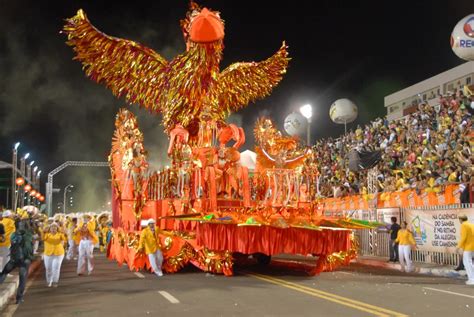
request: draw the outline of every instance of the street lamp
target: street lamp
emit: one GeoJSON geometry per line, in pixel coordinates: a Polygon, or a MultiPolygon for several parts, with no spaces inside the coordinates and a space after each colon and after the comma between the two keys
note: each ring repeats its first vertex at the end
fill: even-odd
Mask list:
{"type": "Polygon", "coordinates": [[[36,186],[36,171],[38,170],[38,166],[36,166],[33,168],[32,175],[32,180],[31,178],[32,183],[36,186]]]}
{"type": "Polygon", "coordinates": [[[27,177],[29,181],[30,183],[31,181],[31,171],[32,167],[35,162],[34,160],[30,162],[27,167],[27,177]]]}
{"type": "Polygon", "coordinates": [[[15,143],[13,148],[12,167],[12,179],[11,196],[11,200],[12,210],[16,212],[16,188],[17,168],[17,161],[18,147],[20,146],[20,142],[16,142],[18,143],[15,143]]]}
{"type": "Polygon", "coordinates": [[[312,107],[310,104],[306,104],[299,108],[301,114],[307,119],[307,144],[309,147],[311,143],[310,134],[310,127],[312,115],[312,107]]]}
{"type": "Polygon", "coordinates": [[[25,163],[26,159],[28,159],[30,155],[30,153],[28,153],[23,157],[22,157],[20,161],[21,161],[20,170],[21,174],[25,175],[25,163]]]}
{"type": "Polygon", "coordinates": [[[39,171],[38,172],[36,177],[37,179],[37,186],[39,190],[40,188],[40,176],[42,172],[41,170],[39,171]]]}
{"type": "Polygon", "coordinates": [[[64,189],[63,206],[63,213],[66,214],[66,202],[67,192],[69,188],[73,188],[75,187],[71,184],[67,185],[64,189]]]}

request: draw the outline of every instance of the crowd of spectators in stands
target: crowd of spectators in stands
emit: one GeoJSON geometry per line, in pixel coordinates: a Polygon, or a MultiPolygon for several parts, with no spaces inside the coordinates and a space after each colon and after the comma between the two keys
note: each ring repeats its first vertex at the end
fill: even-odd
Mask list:
{"type": "Polygon", "coordinates": [[[320,176],[320,195],[324,197],[340,197],[348,195],[367,193],[367,170],[353,172],[348,169],[347,154],[354,149],[358,151],[381,151],[381,161],[377,164],[378,172],[377,181],[378,191],[400,191],[411,188],[420,191],[427,188],[440,192],[445,184],[452,183],[466,183],[472,180],[474,174],[473,165],[474,137],[471,117],[474,113],[474,94],[464,94],[462,89],[439,97],[439,104],[432,106],[425,102],[419,103],[417,111],[398,120],[389,122],[386,118],[378,118],[363,127],[359,126],[338,139],[324,139],[317,142],[315,148],[318,158],[318,165],[320,176]]]}

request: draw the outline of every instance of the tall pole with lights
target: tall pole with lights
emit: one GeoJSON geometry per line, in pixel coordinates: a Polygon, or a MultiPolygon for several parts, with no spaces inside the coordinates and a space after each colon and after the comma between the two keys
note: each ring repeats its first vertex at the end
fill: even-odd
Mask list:
{"type": "Polygon", "coordinates": [[[30,153],[26,153],[28,154],[24,154],[26,155],[20,159],[20,171],[23,175],[24,177],[25,175],[25,163],[26,159],[28,159],[30,155],[30,153]]]}
{"type": "Polygon", "coordinates": [[[36,185],[39,191],[40,189],[41,191],[40,184],[40,178],[41,180],[40,176],[42,172],[41,170],[39,171],[38,172],[36,176],[36,185]]]}
{"type": "Polygon", "coordinates": [[[66,214],[66,202],[67,192],[69,188],[73,188],[75,187],[71,184],[67,185],[64,189],[63,206],[63,213],[66,214]]]}
{"type": "Polygon", "coordinates": [[[35,166],[33,169],[32,175],[32,179],[31,180],[35,187],[37,187],[36,184],[36,173],[38,169],[38,166],[35,166]]]}
{"type": "Polygon", "coordinates": [[[11,206],[13,211],[17,210],[16,209],[16,185],[18,158],[18,147],[20,146],[20,142],[16,142],[13,148],[12,163],[12,176],[11,197],[11,206]]]}
{"type": "Polygon", "coordinates": [[[35,162],[34,160],[30,162],[27,167],[27,176],[26,176],[29,182],[32,183],[31,176],[32,176],[31,173],[32,167],[35,162]]]}
{"type": "Polygon", "coordinates": [[[300,112],[307,120],[307,146],[310,146],[311,144],[311,127],[312,110],[312,106],[309,104],[303,105],[305,106],[300,107],[300,112]]]}

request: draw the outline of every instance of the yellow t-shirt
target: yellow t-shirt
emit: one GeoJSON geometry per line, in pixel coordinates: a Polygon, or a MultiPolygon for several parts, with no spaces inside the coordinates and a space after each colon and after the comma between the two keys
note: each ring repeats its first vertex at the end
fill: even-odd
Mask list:
{"type": "Polygon", "coordinates": [[[91,240],[93,244],[96,244],[100,241],[94,231],[92,231],[90,227],[87,224],[86,228],[80,227],[79,227],[74,230],[74,234],[73,238],[75,243],[79,245],[81,240],[83,239],[87,239],[91,240]]]}
{"type": "Polygon", "coordinates": [[[101,232],[101,236],[103,245],[107,244],[106,243],[107,237],[107,235],[110,230],[111,229],[106,226],[103,226],[100,231],[101,232]]]}
{"type": "Polygon", "coordinates": [[[2,224],[3,224],[5,232],[5,240],[4,242],[0,242],[0,247],[10,247],[11,243],[10,238],[11,240],[11,235],[14,231],[15,233],[15,223],[13,219],[7,218],[3,218],[0,222],[2,224]]]}
{"type": "Polygon", "coordinates": [[[64,255],[65,251],[64,252],[64,247],[63,245],[66,240],[66,238],[63,233],[58,232],[54,234],[50,233],[45,233],[43,238],[44,242],[44,255],[49,256],[56,255],[54,256],[64,255]]]}
{"type": "Polygon", "coordinates": [[[140,240],[139,244],[140,248],[144,248],[144,250],[146,254],[150,254],[154,253],[160,248],[159,229],[155,227],[155,232],[153,233],[149,227],[147,227],[141,232],[140,236],[140,240]]]}
{"type": "Polygon", "coordinates": [[[461,225],[461,237],[457,246],[465,251],[474,251],[474,224],[469,223],[465,220],[461,225]]]}
{"type": "Polygon", "coordinates": [[[405,186],[405,182],[403,178],[401,178],[397,180],[396,183],[396,189],[399,190],[404,188],[405,186]]]}
{"type": "Polygon", "coordinates": [[[396,242],[400,245],[416,245],[416,243],[413,237],[412,233],[405,229],[400,229],[398,232],[396,242]]]}

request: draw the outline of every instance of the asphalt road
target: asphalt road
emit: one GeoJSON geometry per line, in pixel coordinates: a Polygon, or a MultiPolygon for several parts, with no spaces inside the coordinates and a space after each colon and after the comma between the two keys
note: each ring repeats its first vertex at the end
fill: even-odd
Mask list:
{"type": "Polygon", "coordinates": [[[416,275],[408,275],[392,271],[356,265],[314,277],[307,276],[302,269],[287,270],[280,261],[275,261],[267,268],[263,269],[252,265],[238,268],[234,277],[207,274],[191,268],[176,274],[166,275],[160,278],[146,272],[136,273],[107,260],[102,256],[96,256],[96,269],[91,276],[78,277],[75,273],[76,262],[63,262],[60,284],[58,288],[45,287],[44,272],[42,268],[30,278],[24,304],[10,305],[0,315],[20,317],[41,316],[196,316],[389,316],[474,316],[474,287],[465,286],[462,280],[416,275]]]}

